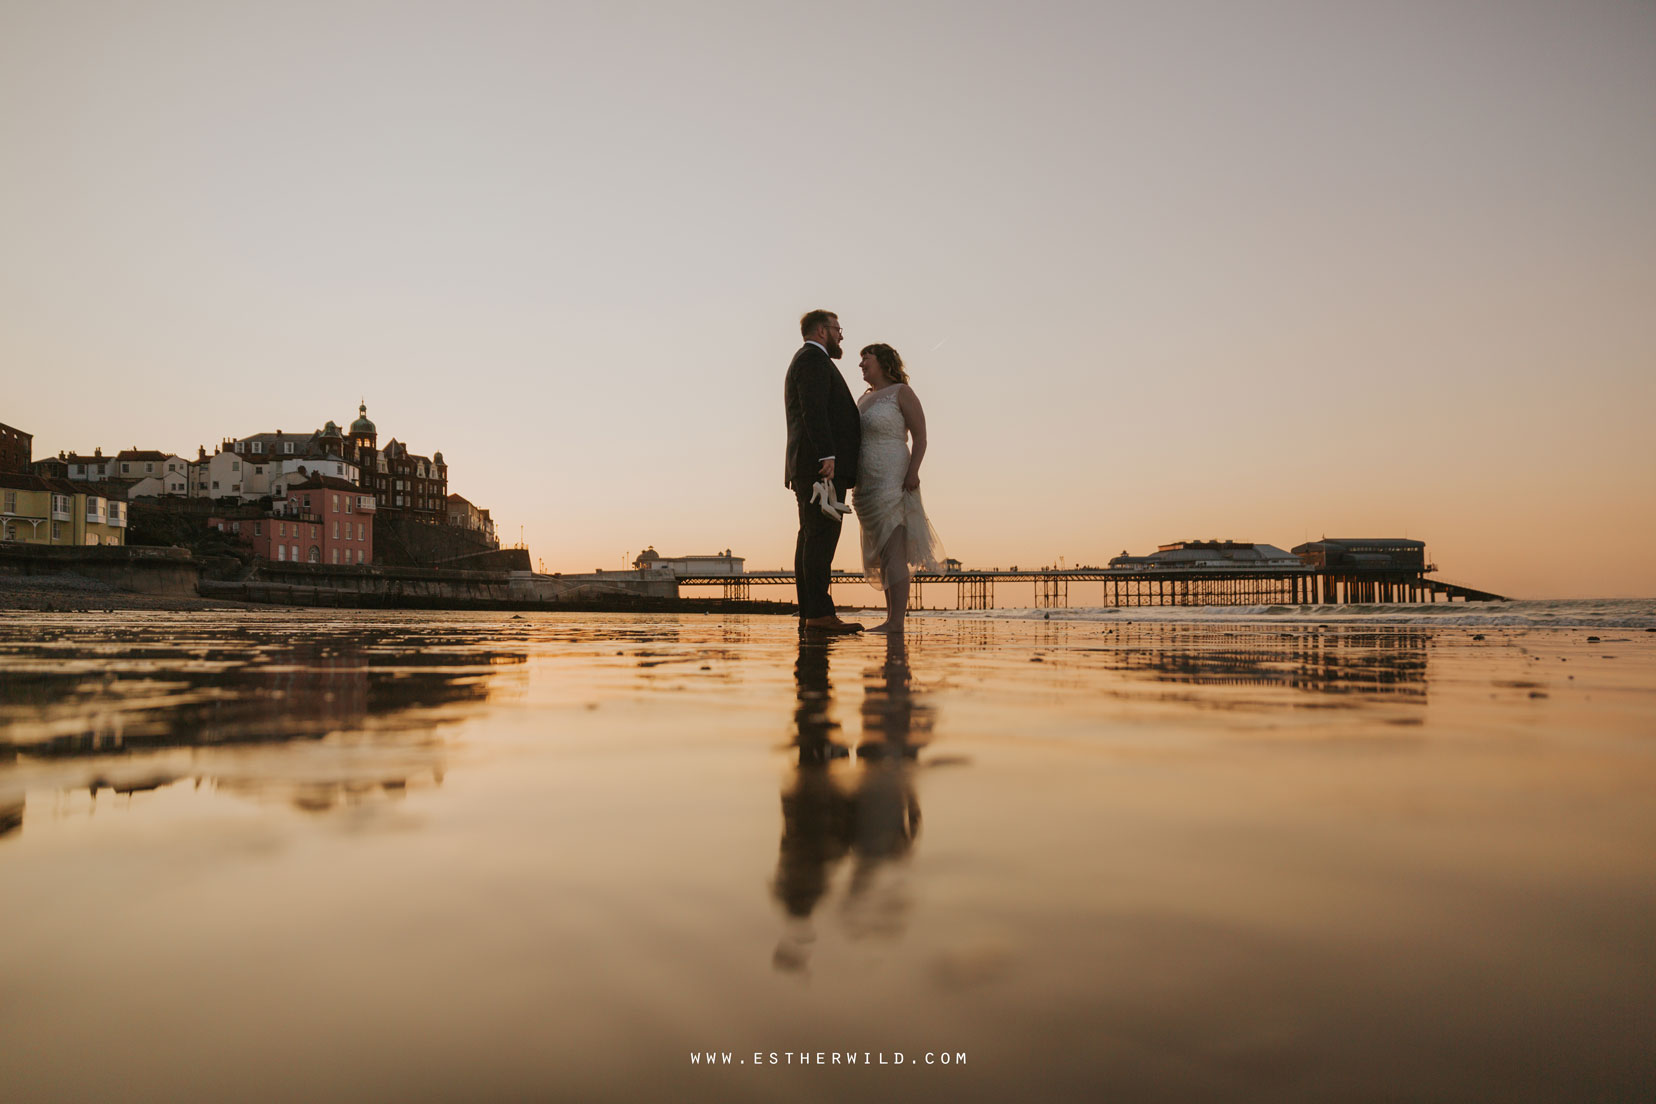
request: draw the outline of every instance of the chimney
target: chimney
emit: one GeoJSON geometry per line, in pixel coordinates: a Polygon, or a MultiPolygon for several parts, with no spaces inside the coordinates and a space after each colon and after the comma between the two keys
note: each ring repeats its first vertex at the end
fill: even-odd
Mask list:
{"type": "Polygon", "coordinates": [[[101,446],[95,446],[94,453],[94,457],[101,457],[101,446]]]}

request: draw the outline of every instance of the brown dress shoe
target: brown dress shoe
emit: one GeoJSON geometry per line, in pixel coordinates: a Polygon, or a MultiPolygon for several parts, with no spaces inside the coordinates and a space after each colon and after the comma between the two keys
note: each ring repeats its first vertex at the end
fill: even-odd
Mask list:
{"type": "Polygon", "coordinates": [[[849,634],[863,631],[863,626],[856,623],[848,623],[835,616],[825,616],[801,620],[801,628],[816,631],[834,634],[849,634]]]}

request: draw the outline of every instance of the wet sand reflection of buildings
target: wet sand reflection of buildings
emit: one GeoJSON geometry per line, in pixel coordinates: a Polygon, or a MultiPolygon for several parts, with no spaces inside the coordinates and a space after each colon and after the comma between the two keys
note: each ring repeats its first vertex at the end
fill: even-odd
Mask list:
{"type": "Polygon", "coordinates": [[[900,935],[910,906],[900,871],[920,832],[921,815],[913,781],[919,752],[930,740],[935,718],[932,707],[916,699],[902,639],[888,640],[884,664],[866,672],[861,714],[861,738],[853,748],[841,739],[828,663],[837,640],[802,640],[795,669],[794,768],[781,794],[782,832],[772,892],[786,914],[786,928],[773,953],[773,966],[793,973],[807,969],[815,934],[813,916],[829,894],[835,874],[847,864],[849,869],[838,917],[852,938],[900,935]]]}
{"type": "MultiPolygon", "coordinates": [[[[85,793],[95,802],[102,791],[129,796],[180,783],[281,803],[314,812],[402,795],[443,782],[444,741],[435,730],[477,710],[500,689],[501,672],[526,669],[527,653],[424,638],[369,633],[261,634],[238,630],[226,638],[169,647],[151,643],[114,654],[108,646],[55,652],[56,662],[8,669],[0,785],[85,793]]],[[[0,799],[0,837],[23,827],[23,804],[19,793],[15,802],[0,799]]],[[[0,662],[21,651],[0,644],[0,662]]]]}

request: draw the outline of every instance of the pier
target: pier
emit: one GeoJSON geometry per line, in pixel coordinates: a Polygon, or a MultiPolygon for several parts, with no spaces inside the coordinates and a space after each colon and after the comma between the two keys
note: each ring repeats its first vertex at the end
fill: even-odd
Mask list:
{"type": "MultiPolygon", "coordinates": [[[[1099,593],[1099,606],[1119,607],[1259,605],[1335,605],[1339,604],[1504,601],[1505,596],[1429,577],[1421,570],[1337,569],[1306,566],[1258,569],[1043,568],[1026,570],[967,570],[913,575],[909,607],[921,609],[925,586],[954,586],[958,610],[994,609],[996,583],[1033,582],[1036,608],[1064,608],[1071,605],[1072,589],[1078,605],[1090,605],[1090,593],[1099,593]]],[[[793,586],[792,571],[759,572],[726,575],[682,575],[676,580],[679,587],[720,587],[725,600],[749,600],[754,586],[793,586]]],[[[861,572],[835,571],[832,583],[864,583],[861,572]]]]}

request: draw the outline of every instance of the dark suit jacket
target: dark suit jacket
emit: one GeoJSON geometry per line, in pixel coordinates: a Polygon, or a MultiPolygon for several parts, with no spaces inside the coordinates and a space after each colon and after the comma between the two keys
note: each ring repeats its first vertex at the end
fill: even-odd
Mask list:
{"type": "Polygon", "coordinates": [[[820,458],[835,456],[835,483],[842,493],[856,483],[860,442],[860,414],[846,382],[832,359],[820,348],[807,342],[794,356],[784,381],[787,430],[785,484],[791,488],[808,487],[819,479],[820,458]]]}

